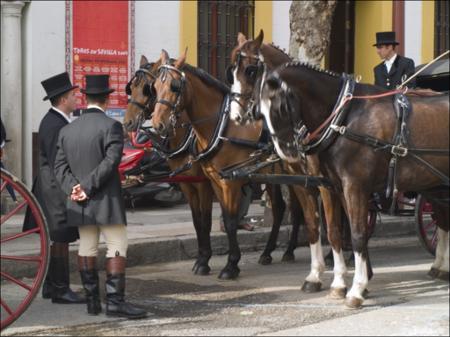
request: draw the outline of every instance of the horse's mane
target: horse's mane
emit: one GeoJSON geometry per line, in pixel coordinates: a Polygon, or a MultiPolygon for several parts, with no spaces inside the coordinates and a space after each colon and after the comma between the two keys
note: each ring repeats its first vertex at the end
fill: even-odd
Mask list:
{"type": "Polygon", "coordinates": [[[199,78],[202,82],[209,86],[212,86],[224,94],[228,94],[230,92],[230,88],[226,85],[208,73],[204,70],[200,68],[192,66],[188,64],[184,64],[184,65],[181,70],[184,70],[199,78]]]}
{"type": "Polygon", "coordinates": [[[341,77],[341,75],[332,71],[320,68],[319,66],[310,64],[310,63],[299,61],[292,61],[281,66],[281,68],[285,68],[294,67],[298,68],[299,67],[305,67],[312,70],[316,71],[320,73],[328,75],[332,77],[339,78],[341,77]]]}
{"type": "Polygon", "coordinates": [[[276,45],[272,42],[273,43],[267,44],[270,46],[282,53],[290,59],[292,60],[292,57],[287,53],[285,49],[280,47],[281,46],[276,45]]]}

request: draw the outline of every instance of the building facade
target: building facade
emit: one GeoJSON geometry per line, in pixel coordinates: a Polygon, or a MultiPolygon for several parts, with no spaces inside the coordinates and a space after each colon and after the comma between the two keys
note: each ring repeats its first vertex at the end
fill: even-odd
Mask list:
{"type": "MultiPolygon", "coordinates": [[[[41,120],[50,106],[41,99],[46,95],[40,83],[44,79],[67,69],[74,77],[74,45],[76,41],[74,29],[76,23],[73,3],[69,1],[1,1],[1,115],[11,141],[7,149],[6,166],[30,186],[33,175],[33,162],[37,158],[36,135],[41,120]]],[[[128,44],[124,48],[128,53],[128,77],[138,68],[140,56],[144,55],[150,60],[157,60],[163,47],[172,57],[176,57],[188,47],[187,61],[192,65],[201,66],[219,78],[223,78],[223,71],[227,64],[230,50],[236,43],[236,32],[242,30],[250,37],[264,29],[265,42],[272,42],[288,51],[289,45],[289,15],[290,1],[256,1],[128,1],[128,44]]],[[[396,30],[401,46],[400,53],[412,58],[417,65],[431,61],[439,51],[448,49],[448,9],[438,1],[339,1],[333,23],[330,50],[324,59],[323,66],[336,71],[345,71],[361,75],[363,82],[373,83],[373,67],[380,62],[373,46],[376,31],[396,30]]],[[[115,21],[106,25],[114,29],[115,21]]]]}

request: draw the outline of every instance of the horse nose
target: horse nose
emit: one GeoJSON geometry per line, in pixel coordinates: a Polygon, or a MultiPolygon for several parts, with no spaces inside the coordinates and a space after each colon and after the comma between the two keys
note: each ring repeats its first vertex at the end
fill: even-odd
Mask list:
{"type": "Polygon", "coordinates": [[[157,133],[162,134],[165,132],[165,125],[162,123],[157,124],[155,127],[155,131],[156,129],[157,133]]]}

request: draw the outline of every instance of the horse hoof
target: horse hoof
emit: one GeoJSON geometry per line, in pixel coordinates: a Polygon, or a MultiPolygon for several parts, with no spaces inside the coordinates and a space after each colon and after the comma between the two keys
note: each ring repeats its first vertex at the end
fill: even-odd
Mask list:
{"type": "Polygon", "coordinates": [[[272,262],[272,257],[269,255],[261,255],[259,259],[258,263],[262,265],[270,265],[272,262]]]}
{"type": "Polygon", "coordinates": [[[348,297],[347,299],[346,297],[345,303],[344,301],[345,306],[351,309],[358,309],[362,308],[363,299],[355,297],[348,297]]]}
{"type": "Polygon", "coordinates": [[[290,253],[285,253],[283,256],[281,261],[284,262],[291,263],[295,261],[295,255],[290,253]]]}
{"type": "Polygon", "coordinates": [[[440,271],[436,268],[431,268],[428,273],[428,277],[429,276],[433,279],[435,279],[438,275],[440,271]]]}
{"type": "Polygon", "coordinates": [[[232,280],[236,279],[239,275],[240,271],[239,268],[235,267],[237,268],[226,268],[221,271],[218,277],[221,280],[232,280]]]}
{"type": "Polygon", "coordinates": [[[211,270],[209,266],[207,265],[200,265],[198,264],[194,266],[193,270],[195,275],[209,275],[209,274],[211,270]]]}
{"type": "Polygon", "coordinates": [[[441,271],[439,271],[436,277],[436,278],[444,281],[449,282],[449,272],[441,271]]]}
{"type": "Polygon", "coordinates": [[[321,282],[313,282],[305,281],[301,288],[302,291],[306,293],[315,293],[320,291],[321,289],[321,282]]]}
{"type": "Polygon", "coordinates": [[[331,299],[341,300],[344,299],[347,292],[347,288],[331,288],[331,289],[327,297],[331,299]]]}

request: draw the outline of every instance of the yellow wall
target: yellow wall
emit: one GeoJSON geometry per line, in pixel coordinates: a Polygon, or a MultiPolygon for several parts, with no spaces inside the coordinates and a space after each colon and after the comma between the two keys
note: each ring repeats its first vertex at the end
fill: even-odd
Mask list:
{"type": "MultiPolygon", "coordinates": [[[[272,39],[272,12],[273,10],[272,1],[255,0],[255,25],[254,30],[255,38],[259,33],[261,28],[264,32],[264,42],[267,43],[273,42],[272,39]]],[[[251,36],[247,38],[252,38],[251,36]]]]}
{"type": "Polygon", "coordinates": [[[187,61],[188,63],[194,66],[197,66],[198,55],[197,50],[198,46],[197,39],[198,22],[197,5],[197,1],[180,1],[180,55],[188,46],[187,61]]]}
{"type": "Polygon", "coordinates": [[[422,1],[422,39],[421,60],[421,64],[429,62],[434,59],[434,40],[435,6],[435,1],[422,1]]]}
{"type": "Polygon", "coordinates": [[[356,75],[362,75],[361,82],[374,84],[373,68],[382,61],[376,53],[375,47],[371,46],[376,42],[376,32],[392,30],[392,1],[356,1],[355,14],[355,58],[354,71],[356,75]]]}

